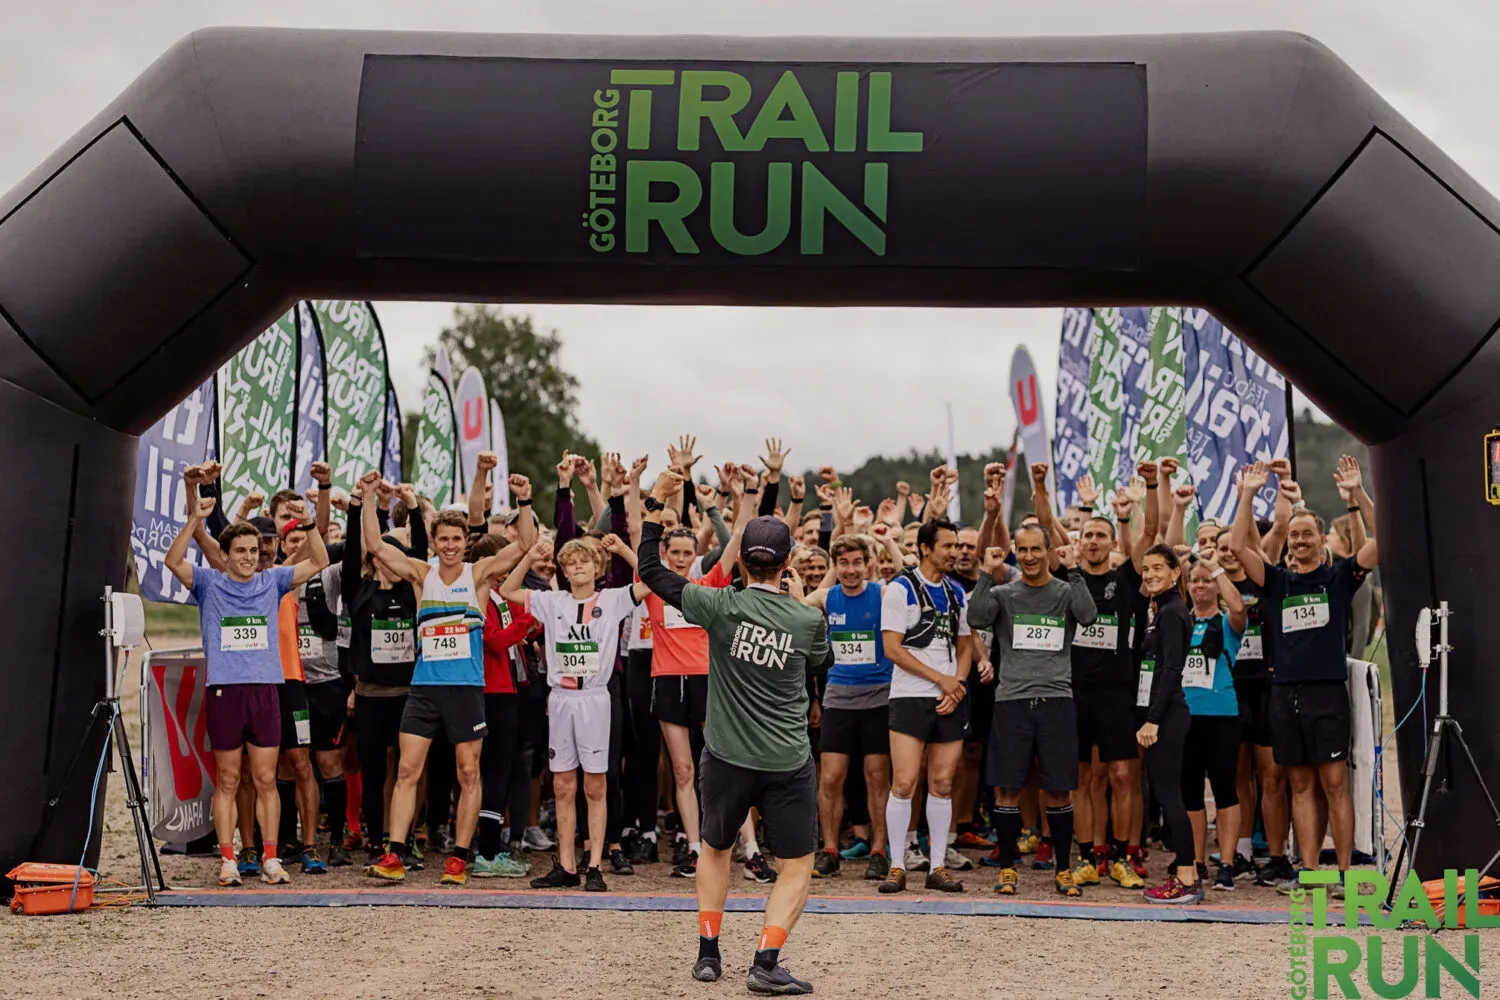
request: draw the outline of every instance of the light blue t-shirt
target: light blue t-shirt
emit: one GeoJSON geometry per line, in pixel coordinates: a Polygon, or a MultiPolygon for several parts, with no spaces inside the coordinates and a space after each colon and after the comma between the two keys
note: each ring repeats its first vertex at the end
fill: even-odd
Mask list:
{"type": "Polygon", "coordinates": [[[282,596],[293,589],[294,567],[279,566],[257,573],[249,582],[237,582],[222,572],[204,567],[194,567],[191,601],[199,607],[202,640],[207,666],[207,684],[211,686],[255,683],[280,684],[285,680],[279,650],[278,611],[282,596]]]}
{"type": "Polygon", "coordinates": [[[1233,666],[1238,656],[1242,635],[1232,629],[1227,613],[1221,612],[1217,617],[1195,619],[1187,660],[1184,667],[1182,687],[1191,716],[1234,716],[1239,714],[1238,700],[1233,678],[1233,666]],[[1204,646],[1221,650],[1211,661],[1204,646]]]}

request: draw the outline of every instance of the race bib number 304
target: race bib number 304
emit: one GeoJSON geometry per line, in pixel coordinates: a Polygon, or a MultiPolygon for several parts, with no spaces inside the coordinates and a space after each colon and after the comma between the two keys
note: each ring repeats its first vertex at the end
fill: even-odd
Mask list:
{"type": "Polygon", "coordinates": [[[1078,627],[1074,637],[1074,646],[1106,650],[1114,650],[1118,648],[1118,634],[1119,630],[1118,617],[1114,615],[1099,614],[1093,625],[1078,627]]]}
{"type": "Polygon", "coordinates": [[[1014,618],[1012,647],[1019,650],[1062,651],[1064,644],[1065,619],[1059,616],[1018,614],[1014,618]]]}
{"type": "Polygon", "coordinates": [[[876,647],[876,634],[872,631],[839,631],[830,633],[829,638],[837,665],[872,665],[877,662],[876,647]]]}
{"type": "Polygon", "coordinates": [[[269,632],[267,616],[238,616],[221,618],[221,652],[269,650],[269,632]]]}
{"type": "Polygon", "coordinates": [[[421,632],[421,655],[425,661],[447,661],[467,659],[469,655],[469,629],[463,624],[424,625],[421,632]]]}
{"type": "Polygon", "coordinates": [[[1330,611],[1327,593],[1292,595],[1282,601],[1282,630],[1287,633],[1324,627],[1330,623],[1330,611]]]}
{"type": "Polygon", "coordinates": [[[600,664],[599,645],[598,640],[585,640],[583,641],[557,642],[555,649],[555,659],[560,676],[579,678],[593,677],[599,673],[600,664]]]}

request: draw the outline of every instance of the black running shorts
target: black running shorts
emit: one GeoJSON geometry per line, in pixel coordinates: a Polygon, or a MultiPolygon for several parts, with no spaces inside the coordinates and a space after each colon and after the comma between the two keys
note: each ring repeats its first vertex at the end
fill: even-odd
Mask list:
{"type": "Polygon", "coordinates": [[[706,675],[684,676],[660,675],[652,679],[651,709],[654,716],[658,721],[690,728],[701,728],[705,722],[708,679],[706,675]]]}
{"type": "Polygon", "coordinates": [[[822,716],[820,752],[843,754],[855,758],[871,755],[889,755],[889,711],[887,705],[862,709],[824,708],[822,716]]]}
{"type": "Polygon", "coordinates": [[[888,726],[890,730],[916,738],[928,744],[957,742],[965,739],[971,729],[968,699],[961,700],[954,711],[946,715],[938,715],[936,698],[924,696],[895,698],[890,699],[888,707],[888,726]]]}
{"type": "Polygon", "coordinates": [[[342,746],[342,739],[348,719],[346,690],[341,680],[306,684],[305,691],[311,726],[311,747],[315,752],[336,750],[342,746]]]}
{"type": "Polygon", "coordinates": [[[1272,685],[1270,705],[1273,757],[1278,766],[1309,766],[1348,760],[1351,743],[1351,713],[1346,685],[1339,681],[1317,681],[1272,685]]]}
{"type": "Polygon", "coordinates": [[[1238,697],[1241,721],[1240,740],[1255,746],[1269,747],[1273,746],[1270,712],[1272,683],[1270,677],[1253,678],[1235,678],[1235,686],[1238,697]]]}
{"type": "Polygon", "coordinates": [[[772,856],[785,859],[801,858],[812,854],[819,845],[816,772],[812,758],[793,771],[762,771],[743,768],[718,759],[705,747],[699,760],[701,829],[702,842],[717,850],[730,850],[752,806],[758,810],[765,829],[764,846],[772,856]]]}
{"type": "Polygon", "coordinates": [[[1075,705],[1072,698],[1053,697],[1045,698],[997,701],[988,758],[989,783],[996,788],[1017,790],[1025,787],[1033,758],[1037,761],[1039,786],[1043,791],[1057,792],[1077,790],[1078,782],[1078,738],[1075,705]]]}
{"type": "Polygon", "coordinates": [[[279,701],[281,722],[280,747],[283,751],[309,747],[311,743],[311,731],[306,686],[303,681],[288,679],[282,684],[279,701]]]}
{"type": "Polygon", "coordinates": [[[432,740],[443,733],[453,745],[483,738],[487,733],[483,686],[435,685],[413,685],[410,690],[401,721],[400,732],[432,740]]]}
{"type": "Polygon", "coordinates": [[[1079,684],[1074,683],[1077,737],[1077,755],[1080,763],[1091,762],[1093,749],[1097,745],[1101,762],[1137,759],[1139,750],[1136,738],[1135,685],[1079,684]]]}

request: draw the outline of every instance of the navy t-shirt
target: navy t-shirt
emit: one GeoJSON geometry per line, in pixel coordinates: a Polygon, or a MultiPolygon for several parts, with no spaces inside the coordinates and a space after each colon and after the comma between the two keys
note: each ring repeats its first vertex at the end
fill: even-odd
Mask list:
{"type": "Polygon", "coordinates": [[[1272,644],[1275,683],[1296,683],[1314,681],[1346,681],[1346,641],[1354,593],[1368,573],[1352,556],[1306,573],[1296,573],[1279,566],[1266,565],[1261,605],[1265,630],[1272,644]]]}

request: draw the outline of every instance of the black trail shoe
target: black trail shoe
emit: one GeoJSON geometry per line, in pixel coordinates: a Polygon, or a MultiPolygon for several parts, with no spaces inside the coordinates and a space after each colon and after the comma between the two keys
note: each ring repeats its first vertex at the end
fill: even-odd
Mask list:
{"type": "Polygon", "coordinates": [[[773,969],[766,969],[762,966],[752,964],[747,979],[747,988],[752,993],[764,995],[801,995],[813,993],[813,986],[808,982],[797,979],[779,964],[773,969]]]}

